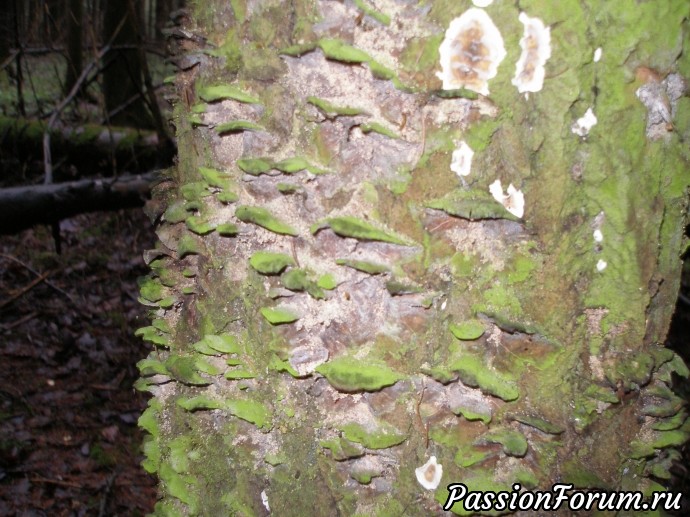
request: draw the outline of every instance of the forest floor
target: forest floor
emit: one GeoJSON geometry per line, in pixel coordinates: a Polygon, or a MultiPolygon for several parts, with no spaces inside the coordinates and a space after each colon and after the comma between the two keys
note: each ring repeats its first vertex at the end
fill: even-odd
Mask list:
{"type": "Polygon", "coordinates": [[[138,416],[146,406],[147,396],[131,388],[138,375],[136,363],[148,354],[148,348],[133,332],[147,323],[146,308],[138,303],[137,277],[147,274],[141,251],[153,247],[155,237],[150,222],[139,209],[112,213],[87,214],[61,222],[63,255],[56,255],[50,231],[45,226],[0,239],[0,516],[137,516],[151,512],[156,498],[156,481],[140,467],[142,432],[137,426],[138,416]]]}

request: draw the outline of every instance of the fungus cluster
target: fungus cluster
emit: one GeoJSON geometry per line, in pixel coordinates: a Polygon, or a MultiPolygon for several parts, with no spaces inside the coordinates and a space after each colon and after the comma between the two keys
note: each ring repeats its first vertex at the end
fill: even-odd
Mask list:
{"type": "Polygon", "coordinates": [[[519,218],[522,218],[524,213],[524,196],[522,192],[514,187],[511,183],[508,187],[507,194],[504,194],[500,179],[496,179],[489,187],[489,190],[493,197],[500,203],[512,214],[519,218]]]}

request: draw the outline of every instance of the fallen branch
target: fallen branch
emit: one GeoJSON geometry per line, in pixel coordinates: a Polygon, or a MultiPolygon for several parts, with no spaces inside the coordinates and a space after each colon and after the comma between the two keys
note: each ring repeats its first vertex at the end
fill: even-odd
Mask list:
{"type": "MultiPolygon", "coordinates": [[[[35,275],[39,277],[43,276],[43,275],[24,262],[11,255],[3,253],[0,253],[0,258],[4,258],[18,264],[35,275]]],[[[73,297],[68,293],[62,289],[58,287],[48,280],[43,280],[47,285],[61,294],[68,298],[73,305],[76,303],[73,297]]]]}
{"type": "Polygon", "coordinates": [[[0,234],[13,234],[38,224],[52,224],[81,213],[100,211],[108,211],[143,206],[149,195],[151,184],[156,180],[158,170],[142,175],[132,175],[101,179],[90,179],[56,184],[15,187],[0,190],[0,234]]]}

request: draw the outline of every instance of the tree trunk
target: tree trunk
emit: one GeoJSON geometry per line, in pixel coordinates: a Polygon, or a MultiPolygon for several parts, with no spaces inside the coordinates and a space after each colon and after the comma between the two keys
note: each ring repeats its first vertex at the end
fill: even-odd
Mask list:
{"type": "MultiPolygon", "coordinates": [[[[155,394],[139,423],[149,431],[144,468],[160,476],[162,492],[155,514],[278,515],[441,515],[453,482],[475,491],[549,490],[557,482],[594,490],[658,491],[690,430],[682,400],[672,391],[674,378],[689,375],[681,359],[663,346],[678,290],[687,210],[690,110],[684,79],[690,76],[687,2],[532,1],[516,3],[499,0],[481,10],[462,2],[207,1],[195,3],[190,30],[208,37],[211,58],[178,74],[177,126],[179,165],[155,197],[168,205],[157,232],[163,245],[149,256],[154,274],[142,284],[142,300],[152,307],[153,324],[138,332],[158,348],[141,365],[140,388],[155,394]]],[[[468,498],[451,506],[454,513],[476,513],[468,498]]]]}
{"type": "Polygon", "coordinates": [[[67,19],[67,54],[68,56],[64,89],[65,96],[69,93],[82,72],[82,35],[83,13],[83,0],[69,0],[67,6],[68,6],[67,19]]]}
{"type": "MultiPolygon", "coordinates": [[[[141,58],[138,50],[120,48],[110,52],[105,56],[108,63],[103,74],[103,89],[107,112],[114,112],[128,101],[133,95],[142,95],[136,102],[129,104],[127,109],[117,111],[110,121],[112,124],[142,128],[153,128],[153,122],[144,100],[141,58]]],[[[104,40],[109,42],[124,19],[120,29],[113,39],[113,46],[139,45],[137,20],[135,16],[136,9],[141,9],[141,2],[133,2],[130,7],[130,0],[106,0],[104,14],[104,40]]]]}

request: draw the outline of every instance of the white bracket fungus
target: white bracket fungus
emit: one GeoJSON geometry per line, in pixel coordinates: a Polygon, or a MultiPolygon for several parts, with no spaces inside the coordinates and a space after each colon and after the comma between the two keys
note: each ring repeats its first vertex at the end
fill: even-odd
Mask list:
{"type": "Polygon", "coordinates": [[[461,141],[458,148],[453,151],[450,168],[454,172],[460,177],[469,175],[471,171],[471,167],[474,151],[469,147],[465,141],[461,141]]]}
{"type": "Polygon", "coordinates": [[[594,63],[599,62],[602,56],[602,49],[603,48],[599,47],[594,51],[593,59],[594,63]]]}
{"type": "Polygon", "coordinates": [[[415,469],[415,474],[418,481],[426,490],[435,490],[439,485],[442,477],[443,471],[442,465],[437,463],[437,460],[435,456],[431,456],[427,462],[422,466],[415,469]]]}
{"type": "Polygon", "coordinates": [[[593,233],[593,240],[594,238],[595,242],[600,243],[603,241],[603,235],[601,231],[602,230],[596,229],[593,233]]]}
{"type": "Polygon", "coordinates": [[[506,55],[503,39],[499,31],[489,16],[484,10],[476,8],[470,8],[459,17],[452,20],[445,34],[445,38],[439,49],[442,72],[437,72],[437,76],[443,81],[443,89],[449,90],[463,87],[483,95],[489,95],[488,81],[497,75],[498,66],[506,55]]]}
{"type": "Polygon", "coordinates": [[[588,135],[590,130],[593,126],[597,124],[597,119],[593,112],[591,108],[588,108],[584,115],[575,122],[571,127],[571,131],[575,134],[584,137],[588,135]]]}
{"type": "Polygon", "coordinates": [[[270,514],[271,511],[269,503],[268,498],[268,497],[265,490],[263,490],[260,495],[261,496],[261,500],[263,505],[270,514]]]}
{"type": "Polygon", "coordinates": [[[493,197],[507,209],[512,214],[519,218],[522,218],[524,213],[524,196],[522,192],[514,187],[511,182],[507,190],[507,194],[504,194],[501,182],[498,178],[489,186],[489,190],[493,197]]]}
{"type": "Polygon", "coordinates": [[[477,7],[486,7],[492,4],[494,0],[472,0],[472,3],[477,7]]]}
{"type": "Polygon", "coordinates": [[[537,92],[542,89],[545,75],[545,63],[551,57],[550,34],[550,28],[545,26],[539,18],[531,18],[523,12],[518,16],[524,27],[523,36],[520,41],[522,52],[516,66],[516,72],[512,82],[518,89],[519,93],[537,92]]]}
{"type": "Polygon", "coordinates": [[[601,259],[597,261],[596,268],[598,272],[602,272],[607,266],[607,262],[601,259]]]}

